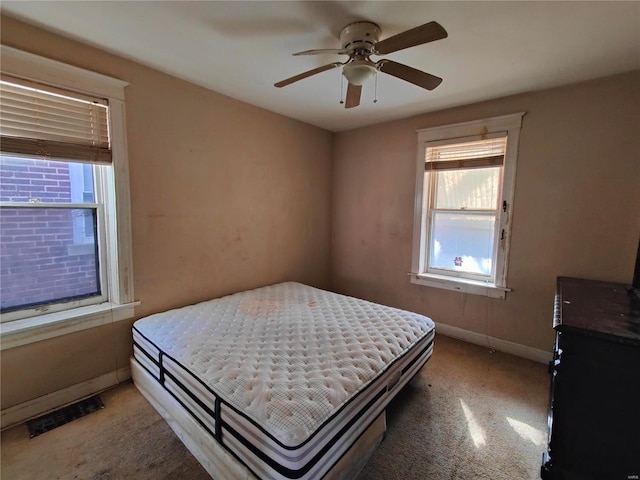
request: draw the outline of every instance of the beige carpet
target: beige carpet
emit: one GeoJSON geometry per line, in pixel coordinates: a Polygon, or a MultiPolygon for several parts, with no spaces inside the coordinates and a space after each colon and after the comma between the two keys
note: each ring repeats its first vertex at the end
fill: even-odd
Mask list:
{"type": "MultiPolygon", "coordinates": [[[[416,377],[389,406],[387,420],[388,430],[386,438],[357,480],[435,480],[448,479],[533,480],[539,478],[539,469],[546,436],[546,415],[549,381],[546,366],[438,335],[432,358],[416,377]]],[[[100,395],[106,408],[31,439],[24,424],[1,433],[1,480],[33,480],[76,479],[99,480],[132,479],[166,480],[175,479],[197,480],[210,478],[184,447],[162,419],[129,382],[100,395]]]]}

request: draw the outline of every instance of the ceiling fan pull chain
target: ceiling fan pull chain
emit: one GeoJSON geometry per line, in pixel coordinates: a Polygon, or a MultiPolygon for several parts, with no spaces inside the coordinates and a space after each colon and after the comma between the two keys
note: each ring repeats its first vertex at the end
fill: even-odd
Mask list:
{"type": "Polygon", "coordinates": [[[340,96],[340,100],[339,104],[344,104],[343,98],[344,96],[344,81],[342,73],[340,73],[340,79],[341,89],[340,96]]]}
{"type": "Polygon", "coordinates": [[[374,87],[374,98],[373,103],[377,103],[377,87],[378,81],[377,76],[377,72],[373,75],[375,76],[374,87]]]}

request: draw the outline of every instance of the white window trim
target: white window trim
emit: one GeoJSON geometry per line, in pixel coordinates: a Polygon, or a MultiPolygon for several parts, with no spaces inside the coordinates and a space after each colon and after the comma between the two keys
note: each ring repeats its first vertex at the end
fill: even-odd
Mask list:
{"type": "Polygon", "coordinates": [[[109,252],[109,259],[103,268],[110,272],[108,280],[109,301],[98,305],[82,306],[61,312],[49,313],[0,324],[0,350],[11,348],[134,317],[134,307],[140,303],[134,301],[133,282],[129,178],[124,101],[124,92],[127,82],[2,45],[0,51],[2,60],[1,71],[7,74],[56,87],[105,98],[109,100],[113,166],[105,175],[113,175],[114,192],[106,188],[104,203],[117,212],[115,217],[107,215],[108,231],[113,233],[105,238],[106,247],[109,252]]]}
{"type": "Polygon", "coordinates": [[[414,227],[412,253],[411,283],[432,287],[497,298],[506,298],[506,292],[511,291],[507,286],[507,263],[510,245],[511,215],[514,195],[516,164],[520,132],[524,111],[514,114],[418,130],[418,146],[416,166],[416,190],[414,212],[414,227]],[[504,166],[501,201],[506,201],[508,212],[500,214],[498,231],[504,230],[506,236],[498,248],[500,253],[496,256],[495,283],[486,282],[429,273],[421,273],[425,254],[426,228],[424,200],[426,194],[424,185],[425,165],[424,151],[428,143],[443,140],[486,135],[506,131],[508,138],[504,166]]]}

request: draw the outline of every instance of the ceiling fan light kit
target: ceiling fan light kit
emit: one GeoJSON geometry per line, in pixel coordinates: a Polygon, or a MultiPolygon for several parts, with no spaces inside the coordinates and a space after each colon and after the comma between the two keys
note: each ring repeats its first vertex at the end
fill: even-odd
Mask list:
{"type": "Polygon", "coordinates": [[[364,61],[357,60],[347,64],[343,68],[343,74],[351,85],[360,86],[376,73],[376,69],[375,65],[371,65],[364,61]]]}
{"type": "Polygon", "coordinates": [[[403,49],[446,38],[447,34],[443,27],[436,22],[431,22],[400,33],[379,42],[381,31],[379,26],[371,22],[362,21],[350,24],[343,28],[339,36],[342,49],[331,49],[309,50],[293,54],[300,55],[336,54],[350,56],[346,62],[336,62],[316,68],[276,83],[275,86],[279,88],[327,70],[343,66],[343,76],[348,80],[347,97],[345,107],[352,108],[359,105],[362,85],[379,71],[390,75],[431,91],[442,82],[441,78],[399,63],[386,59],[375,62],[370,59],[370,55],[378,55],[391,53],[403,49]]]}

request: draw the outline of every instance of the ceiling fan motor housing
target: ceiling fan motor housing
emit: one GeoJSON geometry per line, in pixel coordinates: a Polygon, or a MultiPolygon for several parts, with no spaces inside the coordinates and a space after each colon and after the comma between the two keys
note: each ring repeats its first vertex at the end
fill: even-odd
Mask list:
{"type": "Polygon", "coordinates": [[[353,23],[345,27],[341,32],[339,37],[343,49],[353,49],[358,50],[363,49],[370,53],[377,42],[381,33],[380,27],[376,24],[371,22],[362,21],[353,23]]]}

